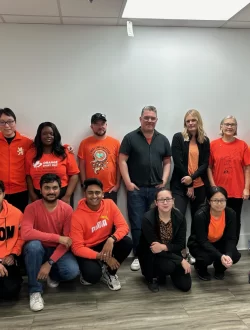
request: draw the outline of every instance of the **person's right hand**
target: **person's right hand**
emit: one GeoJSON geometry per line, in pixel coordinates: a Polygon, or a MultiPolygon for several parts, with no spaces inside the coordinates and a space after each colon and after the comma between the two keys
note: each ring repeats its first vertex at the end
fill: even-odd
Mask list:
{"type": "Polygon", "coordinates": [[[193,200],[195,198],[194,193],[194,188],[193,187],[189,187],[187,190],[187,194],[186,194],[189,198],[193,200]]]}
{"type": "Polygon", "coordinates": [[[231,267],[233,263],[231,258],[229,256],[223,255],[222,254],[221,261],[221,262],[223,265],[224,266],[227,268],[231,267]]]}
{"type": "Polygon", "coordinates": [[[3,277],[8,276],[8,272],[6,268],[5,268],[3,264],[0,264],[0,277],[3,277]]]}
{"type": "Polygon", "coordinates": [[[191,273],[191,266],[184,258],[181,263],[182,266],[185,272],[185,274],[191,273]]]}
{"type": "Polygon", "coordinates": [[[113,270],[117,270],[120,266],[120,264],[114,257],[110,257],[107,261],[106,259],[106,264],[113,270]]]}
{"type": "Polygon", "coordinates": [[[134,183],[130,182],[126,187],[128,191],[140,190],[134,183]]]}
{"type": "Polygon", "coordinates": [[[70,247],[72,243],[72,239],[70,237],[64,236],[60,236],[59,239],[59,243],[66,246],[68,248],[70,247]]]}

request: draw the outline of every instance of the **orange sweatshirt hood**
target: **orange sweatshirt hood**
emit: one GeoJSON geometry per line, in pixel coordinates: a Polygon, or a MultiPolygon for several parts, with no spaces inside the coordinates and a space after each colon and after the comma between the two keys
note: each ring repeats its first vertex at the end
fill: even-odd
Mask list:
{"type": "Polygon", "coordinates": [[[22,212],[9,203],[5,200],[3,200],[3,208],[0,214],[0,259],[1,259],[8,255],[13,253],[20,256],[22,247],[24,243],[20,238],[20,225],[22,218],[22,212]]]}

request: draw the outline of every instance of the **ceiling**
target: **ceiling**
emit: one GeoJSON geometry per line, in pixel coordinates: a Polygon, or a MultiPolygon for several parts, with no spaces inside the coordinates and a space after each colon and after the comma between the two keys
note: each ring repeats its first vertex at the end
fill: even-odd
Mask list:
{"type": "MultiPolygon", "coordinates": [[[[121,19],[126,0],[94,0],[91,4],[89,0],[0,0],[0,23],[4,24],[8,23],[31,24],[61,24],[65,25],[72,24],[86,25],[113,26],[126,25],[127,19],[121,19]]],[[[204,21],[172,20],[140,19],[132,19],[133,24],[139,26],[168,26],[191,27],[202,27],[245,28],[250,28],[250,4],[249,4],[228,21],[204,21]]]]}

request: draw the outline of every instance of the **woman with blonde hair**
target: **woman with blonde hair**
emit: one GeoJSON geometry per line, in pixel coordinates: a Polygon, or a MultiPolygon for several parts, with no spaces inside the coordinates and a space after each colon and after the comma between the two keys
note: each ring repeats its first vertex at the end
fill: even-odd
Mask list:
{"type": "Polygon", "coordinates": [[[195,213],[201,204],[204,203],[206,196],[206,186],[208,186],[207,169],[209,161],[210,147],[210,142],[204,131],[202,118],[199,112],[195,109],[191,109],[184,115],[184,128],[183,132],[176,133],[173,137],[172,144],[172,155],[174,164],[174,168],[170,184],[172,193],[175,200],[175,207],[179,209],[184,216],[186,212],[188,203],[190,202],[191,215],[193,219],[195,213]]]}
{"type": "Polygon", "coordinates": [[[236,212],[237,226],[237,243],[239,239],[241,223],[241,213],[243,200],[249,198],[249,191],[250,175],[249,170],[250,160],[250,156],[247,144],[242,140],[236,138],[237,132],[237,121],[235,117],[230,115],[222,119],[220,126],[220,130],[221,138],[215,140],[211,142],[211,150],[208,171],[208,176],[211,186],[221,186],[228,192],[227,206],[231,208],[236,212]]]}

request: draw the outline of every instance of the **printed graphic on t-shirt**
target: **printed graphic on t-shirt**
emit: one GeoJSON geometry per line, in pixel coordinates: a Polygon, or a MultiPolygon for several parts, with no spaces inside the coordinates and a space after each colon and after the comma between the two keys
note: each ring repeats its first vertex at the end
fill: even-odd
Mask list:
{"type": "Polygon", "coordinates": [[[97,174],[102,170],[103,170],[108,167],[108,154],[110,153],[108,149],[104,147],[97,147],[91,150],[91,151],[93,158],[94,159],[90,162],[93,168],[94,173],[97,174]]]}
{"type": "Polygon", "coordinates": [[[33,167],[36,168],[38,168],[42,166],[44,168],[53,167],[53,168],[58,166],[58,162],[57,160],[55,161],[43,161],[45,162],[35,161],[37,162],[33,163],[33,167]]]}
{"type": "Polygon", "coordinates": [[[91,230],[92,233],[98,230],[99,229],[107,226],[107,222],[108,218],[107,216],[101,216],[100,219],[95,226],[92,227],[91,230]]]}
{"type": "Polygon", "coordinates": [[[18,147],[17,149],[17,153],[20,157],[20,155],[24,155],[24,149],[22,147],[18,147]]]}

